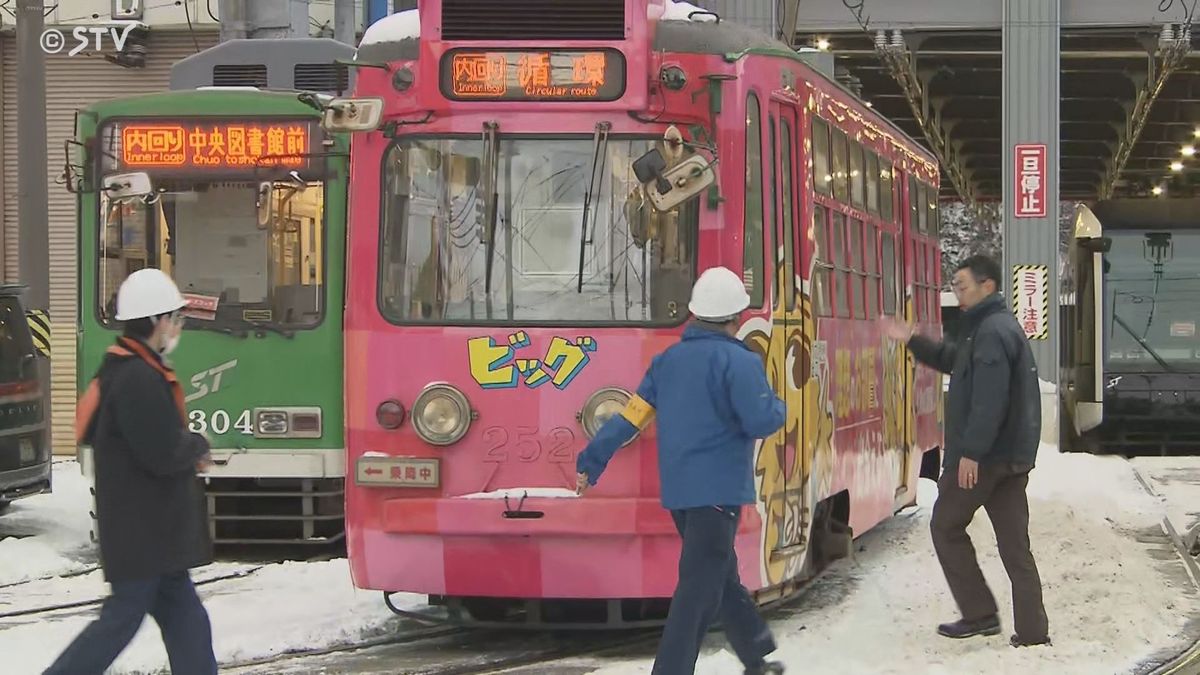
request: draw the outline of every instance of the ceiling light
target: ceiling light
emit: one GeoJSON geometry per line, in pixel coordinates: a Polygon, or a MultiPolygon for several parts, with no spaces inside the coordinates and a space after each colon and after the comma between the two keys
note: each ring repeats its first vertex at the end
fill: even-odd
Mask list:
{"type": "Polygon", "coordinates": [[[816,41],[816,48],[821,51],[828,51],[831,46],[830,42],[826,38],[821,38],[816,41]]]}
{"type": "Polygon", "coordinates": [[[1182,147],[1181,152],[1184,156],[1190,157],[1196,155],[1196,147],[1189,145],[1182,147]]]}
{"type": "Polygon", "coordinates": [[[1152,192],[1155,196],[1159,196],[1163,194],[1164,190],[1161,186],[1157,186],[1153,187],[1152,192]]]}
{"type": "Polygon", "coordinates": [[[1171,163],[1170,168],[1173,172],[1178,172],[1182,171],[1183,167],[1182,162],[1176,161],[1171,163]]]}

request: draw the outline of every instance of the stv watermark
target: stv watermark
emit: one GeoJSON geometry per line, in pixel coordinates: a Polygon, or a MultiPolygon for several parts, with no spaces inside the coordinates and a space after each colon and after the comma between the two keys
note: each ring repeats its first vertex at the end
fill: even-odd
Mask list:
{"type": "MultiPolygon", "coordinates": [[[[117,53],[123,51],[131,32],[140,25],[140,22],[131,20],[114,20],[110,24],[87,27],[81,26],[74,27],[70,33],[77,44],[67,52],[68,56],[75,56],[93,44],[96,51],[102,51],[105,35],[109,36],[117,53]]],[[[39,43],[46,54],[58,54],[66,47],[67,39],[62,30],[51,28],[42,32],[39,43]]]]}

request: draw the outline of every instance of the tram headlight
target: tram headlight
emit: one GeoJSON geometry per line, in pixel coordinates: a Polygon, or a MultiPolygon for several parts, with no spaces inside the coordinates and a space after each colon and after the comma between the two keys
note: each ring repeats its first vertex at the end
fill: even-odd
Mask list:
{"type": "MultiPolygon", "coordinates": [[[[587,400],[578,416],[584,431],[588,438],[593,438],[601,427],[612,417],[621,413],[631,399],[631,395],[626,391],[617,387],[607,387],[596,392],[587,400]]],[[[625,445],[629,445],[639,434],[635,434],[625,445]]]]}
{"type": "Polygon", "coordinates": [[[418,396],[412,407],[411,418],[416,433],[425,441],[434,445],[449,445],[458,441],[466,434],[472,419],[471,408],[464,394],[454,387],[444,384],[435,384],[428,387],[418,396]]]}

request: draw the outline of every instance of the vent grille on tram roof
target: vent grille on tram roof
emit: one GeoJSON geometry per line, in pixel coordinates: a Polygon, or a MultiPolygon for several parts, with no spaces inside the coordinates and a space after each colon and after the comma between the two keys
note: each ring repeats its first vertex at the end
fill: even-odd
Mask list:
{"type": "Polygon", "coordinates": [[[349,89],[349,77],[348,68],[345,64],[331,63],[312,63],[308,64],[295,64],[293,75],[293,85],[295,89],[319,92],[340,93],[349,89]]]}
{"type": "Polygon", "coordinates": [[[625,38],[625,0],[442,0],[442,37],[446,40],[527,40],[570,39],[589,40],[620,40],[625,38]]]}
{"type": "Polygon", "coordinates": [[[222,64],[213,66],[213,86],[240,86],[267,87],[267,66],[262,64],[222,64]]]}

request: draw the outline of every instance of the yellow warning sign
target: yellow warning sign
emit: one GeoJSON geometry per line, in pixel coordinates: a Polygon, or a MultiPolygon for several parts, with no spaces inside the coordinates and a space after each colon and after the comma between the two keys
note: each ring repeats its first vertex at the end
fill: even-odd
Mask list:
{"type": "Polygon", "coordinates": [[[40,310],[31,310],[27,312],[27,321],[31,332],[34,345],[44,357],[50,358],[51,350],[51,330],[50,321],[46,313],[40,310]]]}

